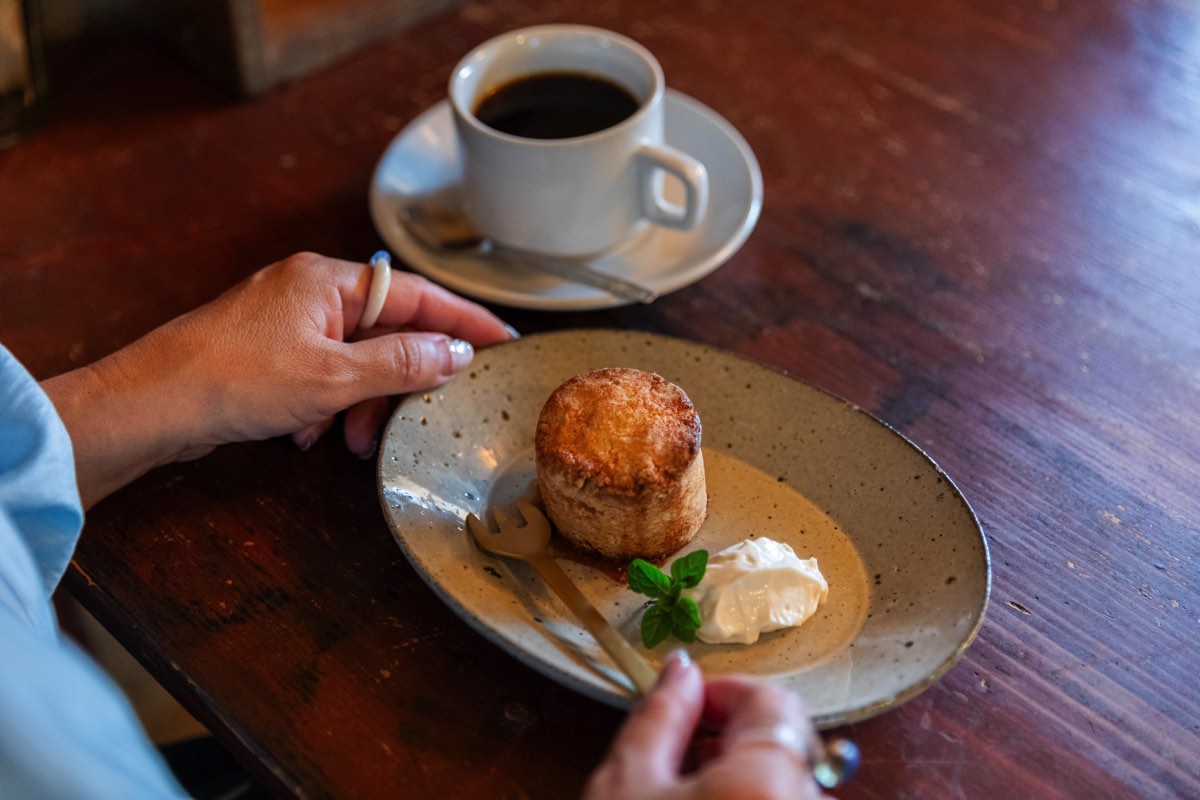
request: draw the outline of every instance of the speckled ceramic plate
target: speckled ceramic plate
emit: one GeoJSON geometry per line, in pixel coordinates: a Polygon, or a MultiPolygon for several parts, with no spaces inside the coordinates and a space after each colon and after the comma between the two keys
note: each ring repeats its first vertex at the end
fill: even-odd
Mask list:
{"type": "MultiPolygon", "coordinates": [[[[914,696],[937,680],[961,655],[982,623],[990,590],[990,560],[985,536],[967,503],[941,469],[913,444],[873,417],[841,399],[765,366],[695,343],[640,332],[605,330],[577,330],[530,336],[480,352],[468,371],[434,392],[406,397],[386,428],[379,458],[379,489],[383,509],[400,548],[433,590],[468,624],[539,672],[596,699],[621,707],[631,702],[631,686],[586,632],[526,565],[487,555],[474,544],[463,523],[468,512],[483,516],[492,504],[508,505],[534,491],[533,439],[537,416],[550,391],[574,374],[612,365],[655,371],[684,388],[701,414],[710,515],[694,541],[683,552],[704,548],[713,552],[754,535],[789,542],[801,558],[815,556],[830,585],[828,600],[806,624],[765,635],[754,645],[691,645],[688,649],[706,673],[745,672],[765,676],[801,692],[821,728],[871,717],[914,696]]],[[[590,565],[560,560],[584,593],[636,646],[643,598],[590,565]]],[[[666,643],[647,655],[657,662],[670,648],[666,643]]]]}

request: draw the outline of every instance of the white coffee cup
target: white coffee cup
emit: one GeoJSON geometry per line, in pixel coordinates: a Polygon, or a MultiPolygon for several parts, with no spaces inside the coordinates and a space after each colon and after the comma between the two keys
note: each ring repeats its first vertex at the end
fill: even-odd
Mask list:
{"type": "Polygon", "coordinates": [[[546,25],[509,32],[483,43],[460,61],[449,80],[449,95],[459,141],[463,175],[462,194],[465,211],[481,233],[507,246],[542,253],[569,256],[597,254],[627,240],[645,223],[688,230],[702,220],[707,209],[708,177],[703,163],[663,143],[664,76],[659,63],[645,48],[628,38],[603,29],[574,25],[546,25]],[[577,73],[601,78],[626,89],[638,105],[632,115],[603,130],[569,138],[541,139],[504,133],[480,121],[476,114],[479,104],[494,91],[524,77],[549,73],[577,73]],[[664,197],[664,173],[682,183],[684,199],[680,206],[664,197]]]}

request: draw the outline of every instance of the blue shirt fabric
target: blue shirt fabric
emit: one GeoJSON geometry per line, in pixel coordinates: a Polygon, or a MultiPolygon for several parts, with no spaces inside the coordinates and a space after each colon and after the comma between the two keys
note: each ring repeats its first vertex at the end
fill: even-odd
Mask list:
{"type": "Polygon", "coordinates": [[[187,796],[145,734],[129,703],[109,677],[59,630],[50,597],[65,571],[79,537],[84,518],[76,485],[71,441],[48,396],[5,347],[0,346],[0,799],[86,798],[132,800],[140,798],[178,798],[187,796]]]}

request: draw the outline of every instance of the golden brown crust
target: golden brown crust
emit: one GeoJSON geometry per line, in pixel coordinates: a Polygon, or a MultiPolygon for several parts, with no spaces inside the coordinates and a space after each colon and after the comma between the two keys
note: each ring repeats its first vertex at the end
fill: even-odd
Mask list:
{"type": "Polygon", "coordinates": [[[539,418],[534,442],[539,485],[548,513],[561,534],[577,546],[613,558],[657,558],[676,551],[690,541],[705,519],[707,499],[704,481],[700,420],[685,392],[657,374],[626,368],[608,368],[570,378],[550,395],[539,418]]]}

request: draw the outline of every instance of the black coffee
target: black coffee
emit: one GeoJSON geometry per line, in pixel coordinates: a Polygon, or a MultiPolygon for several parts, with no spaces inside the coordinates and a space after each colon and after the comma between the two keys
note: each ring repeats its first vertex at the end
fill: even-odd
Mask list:
{"type": "Polygon", "coordinates": [[[502,85],[486,96],[474,110],[475,116],[486,125],[501,132],[521,137],[543,139],[558,139],[582,136],[604,130],[630,117],[638,108],[638,101],[624,88],[603,78],[581,73],[557,72],[525,76],[502,85]]]}

